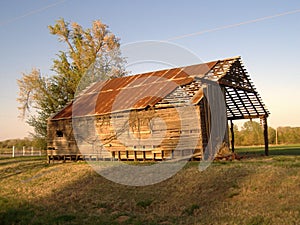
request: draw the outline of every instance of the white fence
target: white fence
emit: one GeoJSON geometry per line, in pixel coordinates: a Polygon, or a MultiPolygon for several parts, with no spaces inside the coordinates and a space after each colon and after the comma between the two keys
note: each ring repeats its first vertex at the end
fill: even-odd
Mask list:
{"type": "Polygon", "coordinates": [[[33,147],[28,147],[24,146],[20,149],[21,148],[17,148],[14,146],[11,148],[0,151],[0,157],[12,157],[29,156],[40,156],[45,155],[45,151],[37,149],[36,149],[33,147]]]}

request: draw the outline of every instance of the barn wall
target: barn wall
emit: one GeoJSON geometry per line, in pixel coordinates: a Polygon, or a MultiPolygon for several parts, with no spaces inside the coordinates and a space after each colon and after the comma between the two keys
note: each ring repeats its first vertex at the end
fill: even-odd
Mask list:
{"type": "MultiPolygon", "coordinates": [[[[155,108],[143,110],[133,110],[129,113],[117,113],[112,115],[78,118],[75,122],[70,119],[54,120],[48,122],[48,155],[79,155],[94,156],[98,158],[113,158],[124,160],[142,160],[153,159],[158,160],[168,158],[176,158],[196,154],[201,158],[202,152],[206,147],[210,133],[210,117],[209,108],[204,98],[198,105],[194,106],[192,110],[197,116],[196,122],[191,115],[189,110],[174,108],[155,108]]],[[[228,130],[226,129],[223,146],[220,147],[228,151],[228,130]]]]}
{"type": "Polygon", "coordinates": [[[73,120],[67,119],[61,119],[63,120],[48,121],[47,130],[48,153],[48,155],[73,155],[80,154],[77,147],[75,139],[73,134],[72,121],[73,120]]]}
{"type": "MultiPolygon", "coordinates": [[[[115,114],[109,119],[101,117],[98,118],[96,123],[97,131],[100,140],[106,150],[113,153],[116,158],[125,159],[155,159],[168,158],[189,155],[193,154],[193,150],[195,149],[199,152],[202,147],[202,142],[200,126],[200,121],[195,121],[190,116],[190,114],[175,108],[167,108],[163,109],[152,109],[136,111],[132,111],[129,113],[123,113],[115,114]],[[129,117],[129,123],[125,123],[127,122],[129,117]]],[[[194,109],[199,120],[199,107],[195,105],[194,109]]]]}
{"type": "Polygon", "coordinates": [[[72,120],[68,119],[64,120],[48,121],[48,147],[55,150],[48,150],[48,154],[56,154],[60,155],[67,154],[75,154],[96,155],[107,158],[112,157],[123,159],[135,160],[144,159],[157,159],[168,158],[191,155],[195,152],[201,152],[203,143],[202,142],[200,123],[200,110],[199,106],[194,106],[193,111],[196,115],[197,121],[191,117],[189,112],[183,109],[175,108],[145,109],[147,110],[134,110],[129,113],[120,113],[104,116],[80,118],[73,124],[76,128],[72,130],[72,120]],[[63,136],[58,138],[57,131],[63,132],[63,136]],[[75,134],[78,146],[81,152],[79,152],[75,141],[74,134],[75,134]]]}

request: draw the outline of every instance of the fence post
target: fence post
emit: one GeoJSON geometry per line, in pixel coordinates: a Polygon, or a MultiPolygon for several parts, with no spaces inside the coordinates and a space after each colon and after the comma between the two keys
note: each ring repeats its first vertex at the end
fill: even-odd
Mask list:
{"type": "Polygon", "coordinates": [[[15,155],[15,146],[13,146],[12,151],[12,156],[14,159],[15,155]]]}
{"type": "Polygon", "coordinates": [[[41,153],[41,149],[39,152],[39,156],[43,155],[41,153]]]}
{"type": "Polygon", "coordinates": [[[25,146],[23,146],[23,156],[25,156],[25,146]]]}
{"type": "Polygon", "coordinates": [[[33,145],[31,148],[31,156],[33,156],[33,145]]]}

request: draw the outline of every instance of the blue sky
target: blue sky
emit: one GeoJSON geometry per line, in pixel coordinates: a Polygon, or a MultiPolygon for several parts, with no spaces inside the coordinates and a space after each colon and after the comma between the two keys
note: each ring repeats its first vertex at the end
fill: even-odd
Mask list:
{"type": "MultiPolygon", "coordinates": [[[[1,38],[0,47],[0,100],[1,104],[0,121],[0,140],[27,136],[30,129],[18,116],[16,97],[18,90],[16,79],[21,77],[22,72],[30,72],[32,67],[39,68],[43,74],[51,75],[50,69],[57,52],[65,47],[54,36],[50,35],[47,26],[52,25],[61,17],[68,21],[74,21],[88,28],[93,20],[100,19],[109,26],[111,31],[120,38],[122,44],[147,40],[168,40],[173,37],[212,29],[281,13],[300,9],[300,1],[272,1],[268,0],[238,1],[234,0],[220,1],[182,1],[170,0],[160,1],[156,0],[146,1],[125,1],[68,0],[64,1],[36,0],[19,1],[15,0],[2,0],[0,4],[0,34],[1,38]]],[[[208,61],[240,55],[250,75],[262,97],[271,112],[269,123],[272,127],[283,126],[300,126],[300,101],[300,72],[298,68],[300,56],[300,12],[257,22],[170,41],[194,52],[203,61],[208,61]]]]}

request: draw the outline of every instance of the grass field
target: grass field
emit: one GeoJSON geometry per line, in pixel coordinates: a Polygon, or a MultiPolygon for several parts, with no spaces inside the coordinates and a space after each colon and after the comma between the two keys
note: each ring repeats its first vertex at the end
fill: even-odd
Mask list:
{"type": "Polygon", "coordinates": [[[190,162],[179,172],[171,178],[155,185],[140,187],[133,187],[117,184],[105,179],[92,170],[90,166],[84,162],[47,164],[44,157],[0,158],[0,224],[250,224],[300,224],[300,145],[270,147],[270,157],[261,156],[264,148],[237,148],[237,153],[244,156],[243,160],[214,162],[208,169],[202,172],[198,170],[199,162],[190,162]]]}

